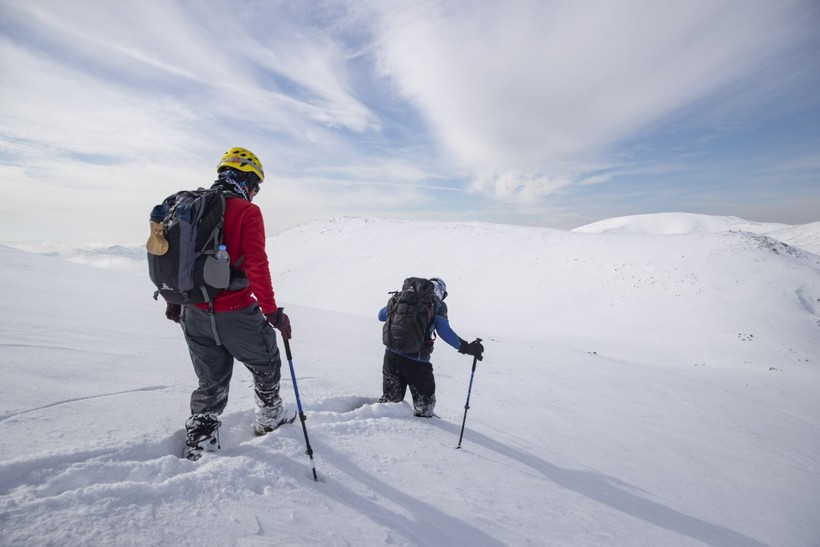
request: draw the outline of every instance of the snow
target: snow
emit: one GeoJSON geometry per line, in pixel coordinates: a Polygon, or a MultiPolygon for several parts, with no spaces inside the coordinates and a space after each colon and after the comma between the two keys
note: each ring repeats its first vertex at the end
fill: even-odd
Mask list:
{"type": "Polygon", "coordinates": [[[754,233],[764,233],[788,227],[784,224],[755,222],[731,216],[718,216],[677,212],[679,213],[658,213],[618,217],[603,220],[574,229],[573,232],[591,233],[650,234],[664,234],[713,233],[734,230],[748,231],[754,233]]]}
{"type": "MultiPolygon", "coordinates": [[[[586,233],[474,223],[437,223],[342,217],[304,225],[267,238],[276,296],[291,318],[293,361],[319,482],[314,482],[300,422],[259,439],[252,434],[253,405],[249,374],[238,364],[220,435],[222,449],[195,463],[179,458],[194,376],[179,327],[165,319],[145,273],[109,270],[0,246],[2,381],[0,396],[0,545],[416,545],[815,546],[820,544],[820,396],[820,257],[762,234],[783,228],[700,230],[669,234],[661,221],[639,233],[586,233]],[[414,419],[408,403],[370,404],[380,394],[382,347],[377,311],[405,276],[442,276],[448,283],[451,324],[463,339],[484,338],[485,360],[477,364],[461,450],[457,450],[472,362],[440,341],[434,354],[439,419],[414,419]]],[[[288,366],[283,362],[283,393],[288,404],[295,404],[288,366]]]]}
{"type": "Polygon", "coordinates": [[[644,235],[710,233],[729,231],[744,231],[767,236],[789,245],[820,255],[820,222],[797,225],[755,222],[740,218],[687,213],[655,213],[611,218],[576,228],[572,232],[583,233],[635,234],[644,235]]]}
{"type": "Polygon", "coordinates": [[[820,221],[806,224],[794,226],[787,226],[767,233],[768,236],[791,245],[811,252],[820,255],[820,221]]]}

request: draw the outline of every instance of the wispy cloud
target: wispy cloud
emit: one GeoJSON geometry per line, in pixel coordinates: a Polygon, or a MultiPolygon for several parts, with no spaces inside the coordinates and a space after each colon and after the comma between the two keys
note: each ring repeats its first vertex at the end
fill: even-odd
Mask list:
{"type": "Polygon", "coordinates": [[[473,2],[467,11],[462,3],[429,1],[406,4],[402,8],[373,1],[381,70],[423,113],[438,138],[457,159],[476,173],[476,183],[502,197],[517,192],[538,195],[562,187],[535,174],[548,170],[552,175],[576,178],[584,172],[574,166],[650,129],[680,110],[758,72],[765,76],[767,64],[774,62],[794,44],[816,30],[806,12],[805,2],[736,2],[473,2]]]}
{"type": "MultiPolygon", "coordinates": [[[[288,2],[154,0],[132,3],[31,0],[0,3],[0,51],[4,72],[0,88],[0,239],[11,240],[48,230],[62,199],[72,200],[76,214],[107,225],[106,237],[142,233],[146,207],[177,188],[208,184],[218,155],[229,146],[247,146],[261,156],[269,175],[270,229],[341,212],[449,218],[535,219],[578,218],[577,196],[607,196],[634,174],[653,172],[671,182],[670,171],[713,169],[717,156],[704,163],[709,140],[764,134],[758,120],[805,111],[818,120],[818,94],[808,91],[820,85],[820,7],[811,0],[702,0],[658,3],[644,0],[579,2],[422,0],[398,3],[367,0],[288,2]],[[37,207],[18,197],[24,187],[44,190],[37,207]],[[299,207],[282,207],[291,198],[299,207]]],[[[772,167],[804,153],[771,149],[772,167]]],[[[759,138],[749,145],[750,157],[765,143],[759,138]]]]}

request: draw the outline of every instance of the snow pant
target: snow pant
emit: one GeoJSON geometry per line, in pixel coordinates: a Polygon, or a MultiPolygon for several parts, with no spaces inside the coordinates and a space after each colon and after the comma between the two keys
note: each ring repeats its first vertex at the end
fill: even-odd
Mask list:
{"type": "Polygon", "coordinates": [[[383,364],[383,395],[380,401],[385,402],[400,402],[404,400],[407,387],[409,387],[414,405],[414,412],[416,416],[425,417],[432,417],[435,404],[435,381],[432,364],[428,362],[416,361],[390,351],[386,349],[383,364]]]}
{"type": "Polygon", "coordinates": [[[216,327],[221,345],[217,344],[209,313],[190,306],[183,306],[181,323],[199,385],[191,396],[190,406],[192,415],[210,413],[220,414],[227,405],[229,389],[235,359],[243,363],[252,374],[258,405],[265,406],[273,404],[279,400],[279,387],[281,375],[281,360],[274,329],[266,320],[257,303],[244,309],[214,314],[216,327]]]}

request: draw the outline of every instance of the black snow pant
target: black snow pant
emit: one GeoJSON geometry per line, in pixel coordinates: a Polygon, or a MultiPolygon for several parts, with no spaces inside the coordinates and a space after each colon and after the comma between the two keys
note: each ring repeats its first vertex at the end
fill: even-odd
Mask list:
{"type": "Polygon", "coordinates": [[[403,402],[408,385],[413,400],[415,416],[426,417],[432,417],[436,401],[435,394],[435,380],[432,364],[428,362],[416,361],[390,351],[386,349],[383,364],[383,395],[380,401],[385,402],[403,402]]]}
{"type": "Polygon", "coordinates": [[[281,375],[281,360],[274,329],[266,320],[257,304],[240,310],[214,313],[216,328],[221,345],[217,344],[209,313],[190,306],[183,306],[181,323],[199,385],[191,394],[190,408],[192,414],[221,413],[227,405],[229,389],[235,359],[243,363],[252,374],[257,397],[263,406],[280,397],[278,393],[281,375]]]}

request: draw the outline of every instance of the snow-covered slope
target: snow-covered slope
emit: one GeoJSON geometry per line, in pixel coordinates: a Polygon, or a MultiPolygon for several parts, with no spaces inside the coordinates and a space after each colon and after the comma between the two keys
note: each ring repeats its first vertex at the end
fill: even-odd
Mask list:
{"type": "Polygon", "coordinates": [[[477,332],[503,340],[538,340],[592,351],[625,347],[662,362],[689,363],[712,360],[737,362],[737,349],[745,349],[750,361],[777,361],[784,332],[791,332],[795,340],[815,334],[813,322],[788,313],[800,300],[807,275],[804,268],[814,268],[819,259],[760,235],[737,232],[667,236],[626,236],[581,234],[554,230],[485,224],[437,223],[408,223],[401,221],[346,218],[309,224],[269,239],[269,252],[280,297],[303,305],[373,317],[405,276],[442,276],[448,282],[451,313],[454,323],[468,330],[463,339],[477,332]],[[739,336],[757,331],[758,345],[736,345],[739,336]],[[787,295],[774,288],[786,281],[792,288],[787,295]],[[779,334],[775,341],[759,333],[773,329],[779,334]]]}
{"type": "MultiPolygon", "coordinates": [[[[221,434],[222,450],[195,463],[179,459],[188,399],[195,382],[179,327],[165,320],[148,279],[0,247],[2,373],[0,393],[0,545],[646,545],[817,545],[820,531],[816,517],[820,475],[820,397],[820,258],[749,232],[648,235],[590,234],[483,224],[422,223],[346,218],[308,224],[268,239],[276,295],[292,319],[294,362],[320,483],[313,482],[299,424],[260,439],[251,434],[253,405],[248,374],[238,365],[221,434]],[[461,337],[485,339],[486,359],[477,366],[462,450],[454,450],[463,418],[471,361],[439,341],[435,354],[439,419],[414,419],[407,405],[366,404],[380,393],[381,343],[376,311],[408,275],[443,276],[449,284],[450,321],[461,337]]],[[[283,379],[285,397],[293,404],[292,387],[286,362],[283,379]]]]}
{"type": "Polygon", "coordinates": [[[807,224],[785,227],[766,233],[766,235],[795,247],[809,251],[820,256],[820,222],[815,222],[807,224]]]}

